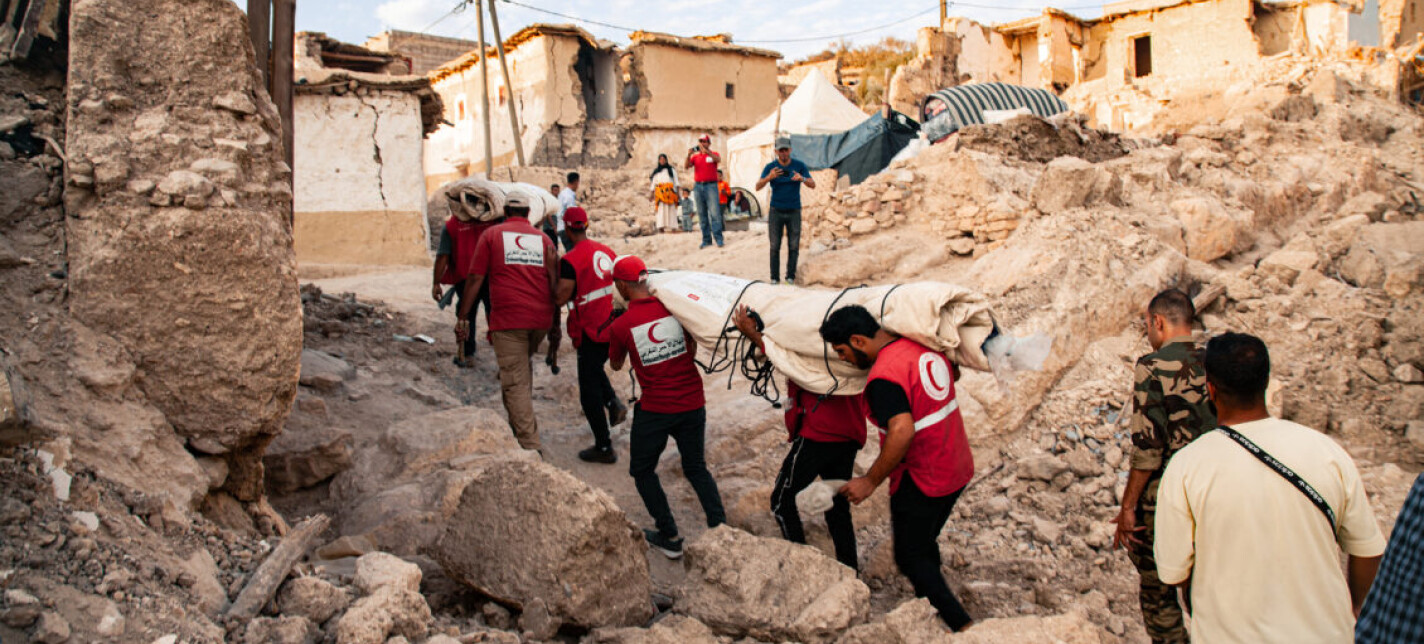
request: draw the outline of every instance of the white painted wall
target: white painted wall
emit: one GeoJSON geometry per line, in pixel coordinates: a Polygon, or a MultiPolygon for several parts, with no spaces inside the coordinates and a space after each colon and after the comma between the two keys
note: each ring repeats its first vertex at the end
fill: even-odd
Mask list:
{"type": "Polygon", "coordinates": [[[420,263],[426,261],[428,234],[424,221],[426,203],[423,141],[418,98],[406,91],[374,91],[365,95],[298,94],[294,98],[294,204],[299,262],[367,264],[420,263]]]}

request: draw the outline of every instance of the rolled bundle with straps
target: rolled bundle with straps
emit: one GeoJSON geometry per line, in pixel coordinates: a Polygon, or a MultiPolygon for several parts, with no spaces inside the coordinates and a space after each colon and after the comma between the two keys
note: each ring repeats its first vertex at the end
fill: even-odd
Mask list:
{"type": "MultiPolygon", "coordinates": [[[[965,368],[999,373],[999,363],[1014,369],[1037,368],[1034,360],[1017,359],[1012,365],[996,359],[996,354],[1029,348],[1029,344],[998,332],[988,302],[982,295],[959,286],[936,282],[918,282],[896,285],[854,287],[841,290],[819,289],[774,285],[714,274],[683,271],[651,272],[647,279],[652,292],[670,311],[699,344],[711,351],[703,369],[712,374],[742,362],[742,372],[756,383],[756,376],[770,380],[766,365],[749,365],[751,353],[744,338],[732,325],[732,315],[738,305],[747,305],[758,312],[764,324],[763,340],[770,363],[805,390],[821,394],[857,394],[864,389],[867,372],[839,359],[819,335],[819,327],[834,309],[854,304],[865,307],[887,330],[943,352],[951,360],[965,368]]],[[[1045,337],[1032,343],[1039,364],[1047,350],[1045,337]]]]}
{"type": "Polygon", "coordinates": [[[558,213],[559,201],[545,189],[531,184],[519,182],[494,182],[475,175],[448,183],[438,189],[428,203],[427,208],[432,217],[442,221],[452,215],[463,221],[491,221],[503,216],[506,196],[512,192],[520,192],[529,198],[530,206],[529,221],[537,226],[543,218],[558,213]]]}

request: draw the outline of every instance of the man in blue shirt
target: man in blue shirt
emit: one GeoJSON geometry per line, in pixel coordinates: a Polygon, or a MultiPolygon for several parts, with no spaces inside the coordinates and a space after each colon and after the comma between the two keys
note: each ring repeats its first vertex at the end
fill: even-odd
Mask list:
{"type": "Polygon", "coordinates": [[[783,229],[786,233],[788,246],[786,273],[788,283],[794,283],[799,252],[801,224],[801,202],[800,189],[802,185],[814,189],[815,183],[807,166],[802,162],[791,157],[791,139],[783,136],[776,139],[776,159],[766,165],[755,189],[760,190],[769,183],[772,187],[768,217],[768,229],[770,237],[771,283],[780,284],[780,251],[783,229]]]}

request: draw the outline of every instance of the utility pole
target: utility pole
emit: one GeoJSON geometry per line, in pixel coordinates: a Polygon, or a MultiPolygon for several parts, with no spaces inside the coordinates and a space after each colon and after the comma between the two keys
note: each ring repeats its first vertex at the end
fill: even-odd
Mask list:
{"type": "Polygon", "coordinates": [[[281,118],[286,164],[294,170],[293,101],[295,10],[296,0],[273,0],[273,30],[271,95],[281,118]]]}
{"type": "Polygon", "coordinates": [[[477,17],[478,45],[480,56],[480,74],[482,118],[485,155],[485,177],[492,179],[493,162],[490,118],[489,109],[489,84],[488,65],[484,23],[483,0],[475,0],[477,17]]]}
{"type": "Polygon", "coordinates": [[[256,65],[259,71],[261,81],[265,87],[269,83],[271,74],[269,63],[271,23],[271,0],[248,0],[247,6],[250,35],[254,48],[256,65]]]}
{"type": "Polygon", "coordinates": [[[502,73],[502,77],[507,91],[507,102],[517,160],[520,167],[526,167],[526,163],[523,150],[520,129],[514,97],[514,91],[505,56],[496,10],[496,0],[490,0],[489,10],[495,45],[502,73]]]}
{"type": "Polygon", "coordinates": [[[947,14],[948,0],[940,0],[940,19],[939,26],[941,30],[943,30],[947,21],[947,14]]]}

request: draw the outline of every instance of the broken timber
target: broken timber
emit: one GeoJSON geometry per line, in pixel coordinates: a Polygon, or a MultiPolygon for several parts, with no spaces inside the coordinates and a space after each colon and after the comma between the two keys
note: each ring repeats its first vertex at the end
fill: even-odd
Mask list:
{"type": "Polygon", "coordinates": [[[307,551],[316,537],[326,530],[331,520],[322,513],[304,520],[288,533],[277,548],[265,559],[239,594],[227,613],[228,617],[243,620],[253,619],[272,598],[295,564],[307,551]]]}

